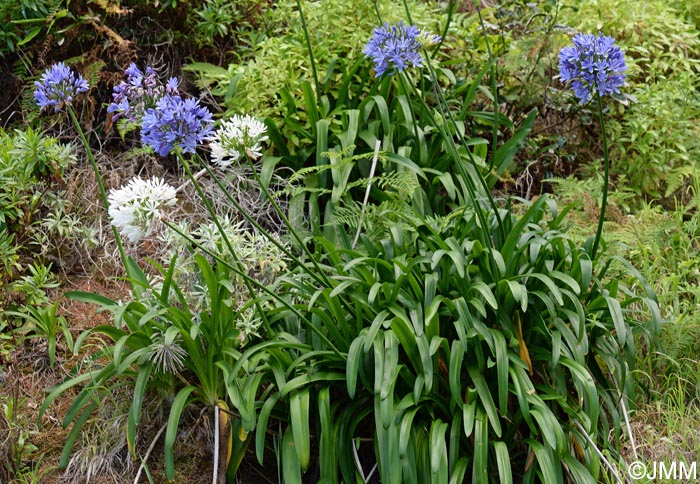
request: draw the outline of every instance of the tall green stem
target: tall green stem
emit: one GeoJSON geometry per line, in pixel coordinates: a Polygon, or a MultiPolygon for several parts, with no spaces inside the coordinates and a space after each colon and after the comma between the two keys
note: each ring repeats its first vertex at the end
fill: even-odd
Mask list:
{"type": "Polygon", "coordinates": [[[404,93],[409,110],[411,116],[413,120],[413,128],[415,140],[415,147],[419,154],[419,158],[422,162],[424,154],[421,150],[421,144],[418,129],[418,119],[416,118],[412,103],[409,97],[409,84],[406,79],[406,74],[402,72],[398,72],[397,75],[399,79],[401,87],[404,93]]]}
{"type": "Polygon", "coordinates": [[[320,96],[321,90],[314,56],[311,42],[305,18],[300,0],[296,1],[298,7],[306,42],[307,44],[307,48],[311,65],[314,82],[316,90],[316,97],[320,96]]]}
{"type": "Polygon", "coordinates": [[[609,158],[608,143],[603,113],[602,102],[600,94],[596,92],[597,105],[603,143],[604,167],[604,176],[602,202],[600,211],[600,215],[597,230],[592,249],[591,256],[591,260],[594,260],[597,252],[602,233],[608,194],[609,174],[609,158]]]}
{"type": "MultiPolygon", "coordinates": [[[[460,172],[466,181],[471,181],[474,193],[470,194],[475,203],[480,200],[475,196],[479,189],[477,182],[481,189],[483,198],[487,200],[497,220],[498,232],[501,242],[505,240],[505,231],[502,219],[497,205],[484,178],[480,173],[480,169],[475,160],[471,151],[467,146],[465,138],[457,127],[457,124],[449,105],[440,86],[436,73],[431,63],[427,61],[426,66],[430,75],[434,90],[438,100],[437,106],[443,119],[447,119],[451,125],[455,127],[455,134],[462,146],[467,147],[466,151],[471,165],[472,173],[468,173],[463,165],[459,162],[457,165],[460,172]]],[[[450,133],[443,128],[441,128],[442,135],[447,144],[448,150],[454,160],[461,160],[456,144],[450,133]]],[[[490,237],[486,237],[485,243],[490,247],[494,246],[493,242],[490,237]]],[[[484,222],[484,230],[487,230],[488,225],[484,222]]]]}
{"type": "Polygon", "coordinates": [[[489,164],[489,168],[493,171],[494,155],[497,148],[498,140],[499,120],[498,122],[499,105],[498,90],[496,74],[496,65],[493,61],[494,57],[489,42],[485,24],[482,17],[481,10],[478,6],[476,8],[485,43],[490,64],[490,80],[493,99],[494,111],[494,121],[492,135],[492,149],[489,164]]]}
{"type": "MultiPolygon", "coordinates": [[[[86,151],[90,163],[93,169],[96,179],[102,200],[106,210],[109,210],[109,203],[107,195],[98,166],[83,130],[72,107],[68,104],[67,111],[78,132],[78,135],[86,151]]],[[[119,232],[115,226],[111,225],[112,230],[117,244],[121,259],[128,276],[131,276],[127,263],[127,260],[119,232]]]]}
{"type": "MultiPolygon", "coordinates": [[[[240,258],[234,249],[225,232],[210,201],[203,192],[199,183],[198,183],[191,170],[188,162],[179,150],[177,156],[187,175],[204,204],[219,232],[231,255],[234,259],[240,271],[244,273],[244,267],[240,258]]],[[[272,330],[266,315],[259,303],[259,299],[256,292],[248,280],[244,278],[244,283],[261,317],[265,329],[269,335],[273,334],[272,330]]]]}
{"type": "Polygon", "coordinates": [[[437,45],[433,49],[430,58],[434,60],[442,45],[449,31],[450,23],[451,25],[455,4],[455,0],[449,0],[447,11],[447,16],[445,24],[441,34],[440,40],[437,45]]]}

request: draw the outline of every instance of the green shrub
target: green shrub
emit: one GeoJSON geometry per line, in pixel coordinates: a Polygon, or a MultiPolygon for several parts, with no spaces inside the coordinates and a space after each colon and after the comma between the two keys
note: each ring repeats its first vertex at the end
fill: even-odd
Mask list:
{"type": "Polygon", "coordinates": [[[695,121],[700,113],[700,96],[696,76],[690,73],[683,73],[651,85],[640,84],[633,93],[637,101],[627,108],[624,117],[613,120],[610,124],[611,137],[615,140],[612,156],[618,161],[613,165],[613,172],[625,175],[630,187],[639,195],[650,195],[658,198],[671,196],[681,185],[688,173],[685,169],[696,162],[694,155],[700,147],[700,128],[695,121]]]}
{"type": "Polygon", "coordinates": [[[201,4],[192,8],[189,14],[194,25],[194,35],[197,43],[202,47],[214,44],[216,40],[226,38],[254,40],[250,45],[237,45],[237,54],[240,58],[244,57],[241,53],[244,47],[248,49],[254,49],[265,37],[263,26],[264,18],[262,1],[256,0],[249,0],[242,2],[232,2],[224,0],[207,0],[201,4]]]}
{"type": "MultiPolygon", "coordinates": [[[[76,160],[74,146],[61,144],[54,138],[29,129],[18,130],[12,135],[0,131],[0,234],[0,243],[7,248],[2,251],[0,266],[3,266],[10,280],[17,275],[15,269],[21,269],[21,256],[29,250],[34,234],[42,231],[42,216],[52,216],[53,202],[58,199],[47,194],[62,180],[65,169],[76,160]]],[[[42,247],[48,250],[49,244],[42,247]]]]}
{"type": "Polygon", "coordinates": [[[578,32],[593,33],[601,31],[614,37],[624,50],[628,66],[627,83],[617,103],[607,103],[613,178],[620,177],[640,197],[670,197],[688,176],[687,167],[694,162],[691,154],[697,150],[697,128],[692,121],[697,115],[699,108],[695,75],[700,69],[700,42],[696,25],[688,22],[666,1],[637,2],[587,1],[565,2],[557,10],[546,12],[547,1],[534,5],[532,20],[527,26],[538,35],[533,35],[527,31],[509,44],[509,51],[504,55],[506,78],[504,89],[506,98],[515,105],[512,110],[544,98],[547,128],[542,139],[566,139],[565,145],[553,154],[568,161],[559,164],[558,170],[566,175],[575,171],[585,176],[597,170],[588,168],[600,155],[596,148],[590,149],[599,134],[589,128],[592,113],[585,107],[580,107],[571,94],[563,91],[561,84],[551,81],[557,75],[558,50],[568,41],[569,34],[555,26],[564,25],[578,32]]]}
{"type": "MultiPolygon", "coordinates": [[[[52,32],[55,23],[66,17],[71,19],[72,15],[68,9],[68,1],[62,0],[22,0],[15,2],[3,2],[0,6],[0,56],[13,52],[36,37],[46,28],[46,33],[52,32]]],[[[61,38],[64,32],[58,32],[61,38]]]]}

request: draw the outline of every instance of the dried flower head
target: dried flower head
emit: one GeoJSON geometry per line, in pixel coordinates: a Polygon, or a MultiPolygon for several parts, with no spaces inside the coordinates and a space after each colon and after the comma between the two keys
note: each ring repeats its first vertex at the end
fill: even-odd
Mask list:
{"type": "Polygon", "coordinates": [[[602,96],[620,92],[619,88],[625,83],[625,72],[627,68],[623,53],[616,44],[612,37],[601,35],[595,36],[591,34],[577,34],[572,40],[574,45],[565,47],[560,51],[559,61],[560,79],[564,82],[571,82],[571,88],[581,104],[585,103],[597,93],[602,96]]]}
{"type": "Polygon", "coordinates": [[[137,243],[142,237],[151,233],[154,221],[161,219],[161,207],[174,205],[176,201],[176,190],[161,179],[155,177],[150,180],[144,180],[139,177],[135,177],[125,186],[119,189],[112,189],[108,197],[110,206],[108,211],[112,222],[130,242],[137,243]]]}
{"type": "Polygon", "coordinates": [[[138,123],[147,109],[155,107],[158,100],[166,94],[178,95],[178,78],[171,78],[164,86],[160,82],[154,69],[147,66],[144,74],[133,62],[125,71],[126,81],[122,81],[114,87],[113,94],[114,101],[109,105],[107,111],[112,114],[114,121],[122,117],[130,123],[138,123]]]}
{"type": "Polygon", "coordinates": [[[262,155],[261,143],[267,140],[266,127],[263,123],[249,115],[236,115],[224,122],[208,139],[210,145],[212,162],[221,168],[225,168],[236,162],[245,154],[255,160],[262,155]]]}
{"type": "Polygon", "coordinates": [[[183,369],[185,360],[188,356],[187,352],[180,344],[177,331],[173,330],[167,330],[166,332],[154,335],[155,340],[149,347],[151,351],[150,355],[150,359],[153,363],[156,370],[162,373],[176,374],[183,369]]]}
{"type": "Polygon", "coordinates": [[[374,60],[376,76],[381,76],[388,72],[391,74],[391,69],[401,72],[411,66],[419,68],[422,64],[421,47],[439,41],[439,36],[435,36],[425,31],[421,31],[415,26],[408,26],[400,22],[394,26],[386,23],[381,27],[375,28],[373,35],[363,51],[364,55],[374,60]]]}
{"type": "Polygon", "coordinates": [[[34,94],[35,99],[39,107],[43,109],[49,106],[53,106],[56,113],[60,111],[64,105],[70,104],[77,94],[87,92],[89,88],[87,81],[80,75],[78,75],[71,69],[62,62],[53,65],[45,71],[41,78],[41,81],[35,81],[36,90],[34,94]]]}
{"type": "Polygon", "coordinates": [[[179,95],[166,94],[156,102],[156,107],[147,109],[142,118],[141,137],[143,143],[151,147],[161,156],[167,156],[175,147],[179,147],[184,152],[194,153],[198,143],[202,142],[210,133],[213,125],[211,112],[205,107],[200,106],[198,101],[193,98],[182,99],[179,95]]]}

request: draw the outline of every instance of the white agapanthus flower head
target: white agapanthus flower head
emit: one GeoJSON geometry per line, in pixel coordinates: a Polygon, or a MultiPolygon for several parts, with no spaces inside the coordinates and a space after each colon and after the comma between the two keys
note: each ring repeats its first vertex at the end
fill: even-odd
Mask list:
{"type": "Polygon", "coordinates": [[[421,29],[418,34],[417,39],[423,48],[431,47],[438,44],[442,40],[441,37],[426,29],[421,29]]]}
{"type": "Polygon", "coordinates": [[[253,159],[259,158],[262,154],[261,143],[267,140],[266,127],[263,123],[249,115],[236,115],[221,124],[208,139],[210,145],[212,162],[220,168],[226,168],[232,164],[238,162],[244,154],[253,159]]]}
{"type": "Polygon", "coordinates": [[[145,180],[139,177],[134,177],[127,184],[119,189],[112,189],[108,197],[110,207],[108,211],[112,224],[118,228],[120,233],[133,243],[137,242],[143,237],[150,234],[153,228],[153,223],[161,217],[161,209],[165,206],[173,206],[176,202],[176,189],[166,183],[162,179],[155,177],[149,180],[145,180]]]}

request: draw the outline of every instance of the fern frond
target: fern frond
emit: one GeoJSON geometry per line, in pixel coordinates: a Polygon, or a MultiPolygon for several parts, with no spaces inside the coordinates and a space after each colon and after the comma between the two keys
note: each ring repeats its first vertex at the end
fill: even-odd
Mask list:
{"type": "Polygon", "coordinates": [[[377,179],[377,186],[386,190],[388,187],[394,189],[401,198],[411,197],[420,186],[415,174],[410,172],[393,172],[383,175],[377,179]]]}
{"type": "Polygon", "coordinates": [[[99,75],[106,65],[104,61],[100,60],[89,64],[87,71],[84,76],[90,86],[96,86],[99,80],[99,75]]]}
{"type": "Polygon", "coordinates": [[[693,176],[696,169],[693,165],[685,165],[683,166],[677,167],[669,171],[666,180],[666,188],[665,197],[668,197],[677,192],[685,183],[687,179],[693,176]]]}
{"type": "Polygon", "coordinates": [[[330,165],[314,165],[316,166],[305,167],[301,168],[295,172],[289,177],[288,181],[290,184],[298,182],[302,180],[307,176],[313,174],[321,173],[330,169],[334,167],[330,165]]]}

